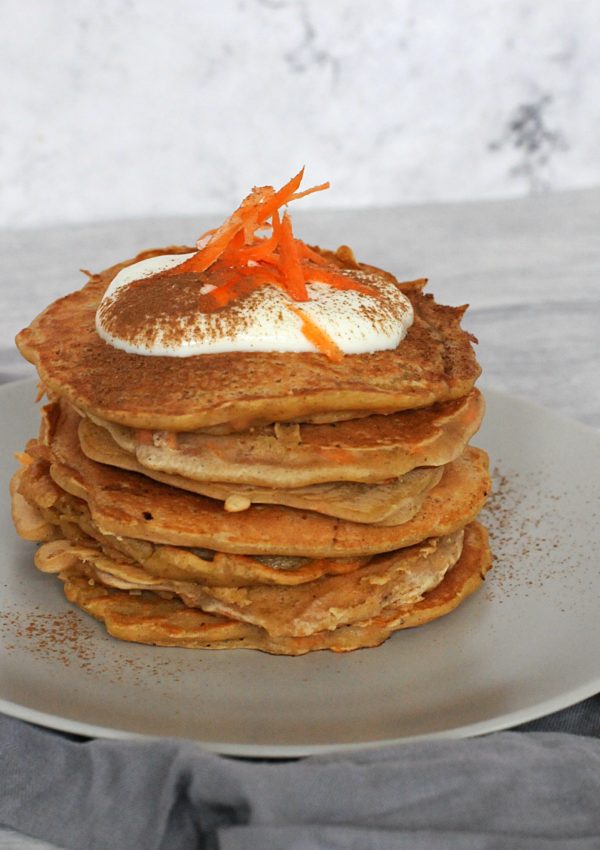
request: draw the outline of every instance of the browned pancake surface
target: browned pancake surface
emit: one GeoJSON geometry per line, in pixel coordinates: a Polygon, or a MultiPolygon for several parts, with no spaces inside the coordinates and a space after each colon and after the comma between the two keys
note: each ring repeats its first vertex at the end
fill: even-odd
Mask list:
{"type": "Polygon", "coordinates": [[[37,366],[41,379],[50,391],[66,396],[76,407],[106,419],[133,427],[172,430],[187,430],[227,422],[239,424],[287,420],[324,411],[364,410],[384,412],[420,407],[468,394],[480,372],[471,343],[472,338],[459,327],[465,309],[441,306],[415,286],[405,287],[415,311],[415,322],[397,349],[365,355],[347,355],[338,364],[319,354],[245,353],[202,355],[187,358],[142,356],[125,353],[105,343],[95,331],[95,313],[103,293],[118,270],[147,256],[191,249],[182,247],[151,250],[93,277],[84,288],[53,303],[16,338],[22,354],[37,366]]]}
{"type": "Polygon", "coordinates": [[[321,425],[307,424],[277,424],[240,433],[214,435],[198,431],[173,434],[154,432],[148,441],[148,434],[101,420],[94,424],[86,417],[79,435],[86,438],[91,450],[93,437],[99,425],[109,433],[118,446],[132,455],[145,469],[181,476],[193,481],[222,482],[277,488],[294,488],[334,481],[373,483],[403,475],[419,466],[441,466],[456,458],[479,428],[485,407],[481,393],[474,389],[468,396],[426,408],[321,425]]]}
{"type": "Polygon", "coordinates": [[[429,537],[452,533],[472,520],[482,508],[490,488],[487,454],[481,450],[468,446],[460,458],[448,465],[439,484],[431,490],[414,519],[399,526],[369,526],[285,507],[255,505],[240,513],[227,513],[219,502],[155,482],[145,476],[109,467],[90,460],[81,451],[78,439],[79,416],[67,406],[50,405],[48,409],[47,439],[53,456],[51,475],[60,487],[88,503],[94,522],[103,533],[138,538],[160,543],[207,548],[243,554],[272,554],[314,557],[351,557],[387,551],[415,544],[429,537]]]}
{"type": "Polygon", "coordinates": [[[279,556],[255,556],[186,548],[152,543],[141,539],[103,534],[94,523],[86,502],[65,492],[50,478],[48,462],[37,459],[24,469],[18,470],[11,483],[13,517],[18,533],[25,539],[39,542],[65,539],[76,545],[91,546],[97,545],[103,554],[123,564],[130,564],[144,569],[146,575],[162,579],[189,582],[199,582],[207,585],[237,587],[253,585],[296,586],[314,581],[326,575],[339,575],[351,572],[369,563],[371,556],[348,558],[309,558],[279,556]]]}
{"type": "Polygon", "coordinates": [[[72,543],[66,539],[58,539],[41,547],[36,554],[35,563],[41,571],[59,573],[78,561],[91,579],[106,586],[135,591],[146,591],[179,596],[186,605],[260,626],[272,635],[303,636],[357,622],[378,615],[385,607],[411,604],[421,599],[425,593],[440,583],[446,572],[458,561],[463,545],[463,530],[452,535],[427,540],[423,544],[376,557],[366,565],[343,575],[325,577],[298,587],[281,587],[257,585],[244,587],[208,586],[200,582],[180,581],[152,576],[138,565],[126,563],[106,556],[92,541],[72,543]]]}
{"type": "Polygon", "coordinates": [[[109,633],[124,640],[163,646],[218,649],[253,648],[275,654],[301,655],[311,651],[326,649],[342,652],[380,644],[395,630],[422,625],[449,613],[479,587],[491,565],[491,555],[485,529],[476,522],[466,527],[461,557],[438,586],[426,594],[423,601],[386,610],[377,616],[360,623],[302,637],[272,637],[259,627],[189,608],[177,599],[166,600],[148,592],[133,596],[126,591],[90,584],[88,577],[75,566],[61,575],[66,595],[69,600],[104,623],[109,633]]]}
{"type": "Polygon", "coordinates": [[[140,473],[173,487],[197,493],[223,502],[226,510],[233,512],[247,509],[253,504],[274,504],[312,511],[352,521],[385,525],[395,525],[408,521],[415,515],[429,491],[438,483],[443,473],[442,467],[427,467],[414,469],[404,475],[379,484],[367,484],[343,481],[323,483],[301,488],[282,488],[193,480],[177,474],[170,474],[148,468],[139,463],[135,455],[128,453],[117,445],[108,431],[83,418],[78,430],[81,449],[88,458],[115,467],[140,473]]]}

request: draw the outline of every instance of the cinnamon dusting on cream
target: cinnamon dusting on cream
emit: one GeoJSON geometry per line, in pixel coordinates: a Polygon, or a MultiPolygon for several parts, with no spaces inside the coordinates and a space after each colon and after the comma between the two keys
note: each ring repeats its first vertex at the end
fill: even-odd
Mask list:
{"type": "Polygon", "coordinates": [[[206,234],[198,240],[196,253],[149,258],[118,272],[104,296],[96,316],[96,330],[107,343],[130,353],[177,357],[234,351],[319,352],[337,363],[347,354],[363,354],[397,347],[413,321],[412,305],[392,281],[379,277],[373,280],[359,268],[341,269],[332,254],[313,249],[294,236],[288,212],[280,213],[281,207],[309,193],[327,188],[327,183],[299,193],[303,169],[277,192],[272,186],[256,187],[222,225],[206,234]]]}

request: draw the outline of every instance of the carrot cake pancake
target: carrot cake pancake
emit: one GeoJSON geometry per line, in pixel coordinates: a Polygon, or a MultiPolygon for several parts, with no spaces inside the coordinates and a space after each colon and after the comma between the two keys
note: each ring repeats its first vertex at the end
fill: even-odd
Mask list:
{"type": "Polygon", "coordinates": [[[200,237],[196,245],[149,250],[90,277],[84,288],[55,302],[17,336],[17,347],[37,368],[48,402],[42,411],[39,436],[27,443],[11,486],[14,522],[21,537],[41,543],[34,560],[39,570],[60,577],[68,600],[102,621],[113,636],[137,642],[200,648],[251,648],[289,656],[322,649],[344,651],[377,645],[397,630],[424,624],[449,612],[478,587],[492,562],[486,532],[476,519],[490,491],[487,455],[469,444],[484,416],[484,401],[475,384],[480,372],[471,335],[460,326],[466,308],[441,306],[425,290],[426,280],[401,282],[381,269],[359,262],[347,246],[332,251],[309,245],[295,237],[287,206],[304,195],[327,188],[328,184],[301,191],[302,171],[280,189],[256,187],[224,223],[200,237]]]}

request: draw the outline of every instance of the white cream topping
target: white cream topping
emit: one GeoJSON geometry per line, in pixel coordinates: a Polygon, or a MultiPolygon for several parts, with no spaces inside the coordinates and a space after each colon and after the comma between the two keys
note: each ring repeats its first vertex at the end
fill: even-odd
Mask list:
{"type": "MultiPolygon", "coordinates": [[[[277,287],[265,286],[213,313],[196,312],[180,317],[180,329],[174,334],[171,320],[158,316],[149,318],[143,328],[133,337],[117,335],[110,331],[111,317],[118,315],[120,295],[129,284],[179,265],[193,254],[174,254],[149,258],[122,269],[107,288],[96,315],[96,331],[107,343],[126,352],[145,355],[180,357],[227,352],[314,352],[319,351],[302,332],[302,320],[290,308],[301,311],[334,341],[344,354],[360,354],[395,348],[405,336],[413,321],[412,305],[393,283],[378,275],[359,271],[346,272],[350,278],[377,290],[377,297],[353,290],[339,290],[322,283],[307,283],[308,302],[297,302],[277,287]]],[[[205,284],[200,293],[205,294],[213,287],[205,284]]]]}

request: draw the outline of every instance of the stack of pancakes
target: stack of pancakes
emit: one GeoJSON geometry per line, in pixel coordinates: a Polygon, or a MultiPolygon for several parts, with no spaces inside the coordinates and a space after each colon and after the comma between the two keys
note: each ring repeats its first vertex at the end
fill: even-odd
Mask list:
{"type": "MultiPolygon", "coordinates": [[[[292,656],[319,649],[343,651],[379,644],[395,630],[426,623],[450,611],[478,586],[491,563],[486,532],[476,521],[490,488],[486,453],[468,445],[483,417],[484,401],[474,385],[479,373],[471,338],[459,325],[465,309],[440,306],[423,291],[423,281],[397,285],[412,303],[416,319],[397,349],[344,357],[337,363],[318,353],[227,353],[180,358],[133,355],[106,344],[95,331],[95,313],[106,287],[121,268],[148,256],[194,250],[184,247],[151,251],[90,278],[85,288],[52,304],[16,339],[22,354],[36,365],[49,403],[44,407],[39,438],[28,443],[12,485],[14,522],[22,537],[42,543],[34,558],[39,569],[59,575],[69,600],[104,622],[109,633],[127,640],[160,645],[214,648],[253,648],[292,656]]],[[[391,275],[356,262],[347,248],[322,254],[349,274],[391,275]]]]}

